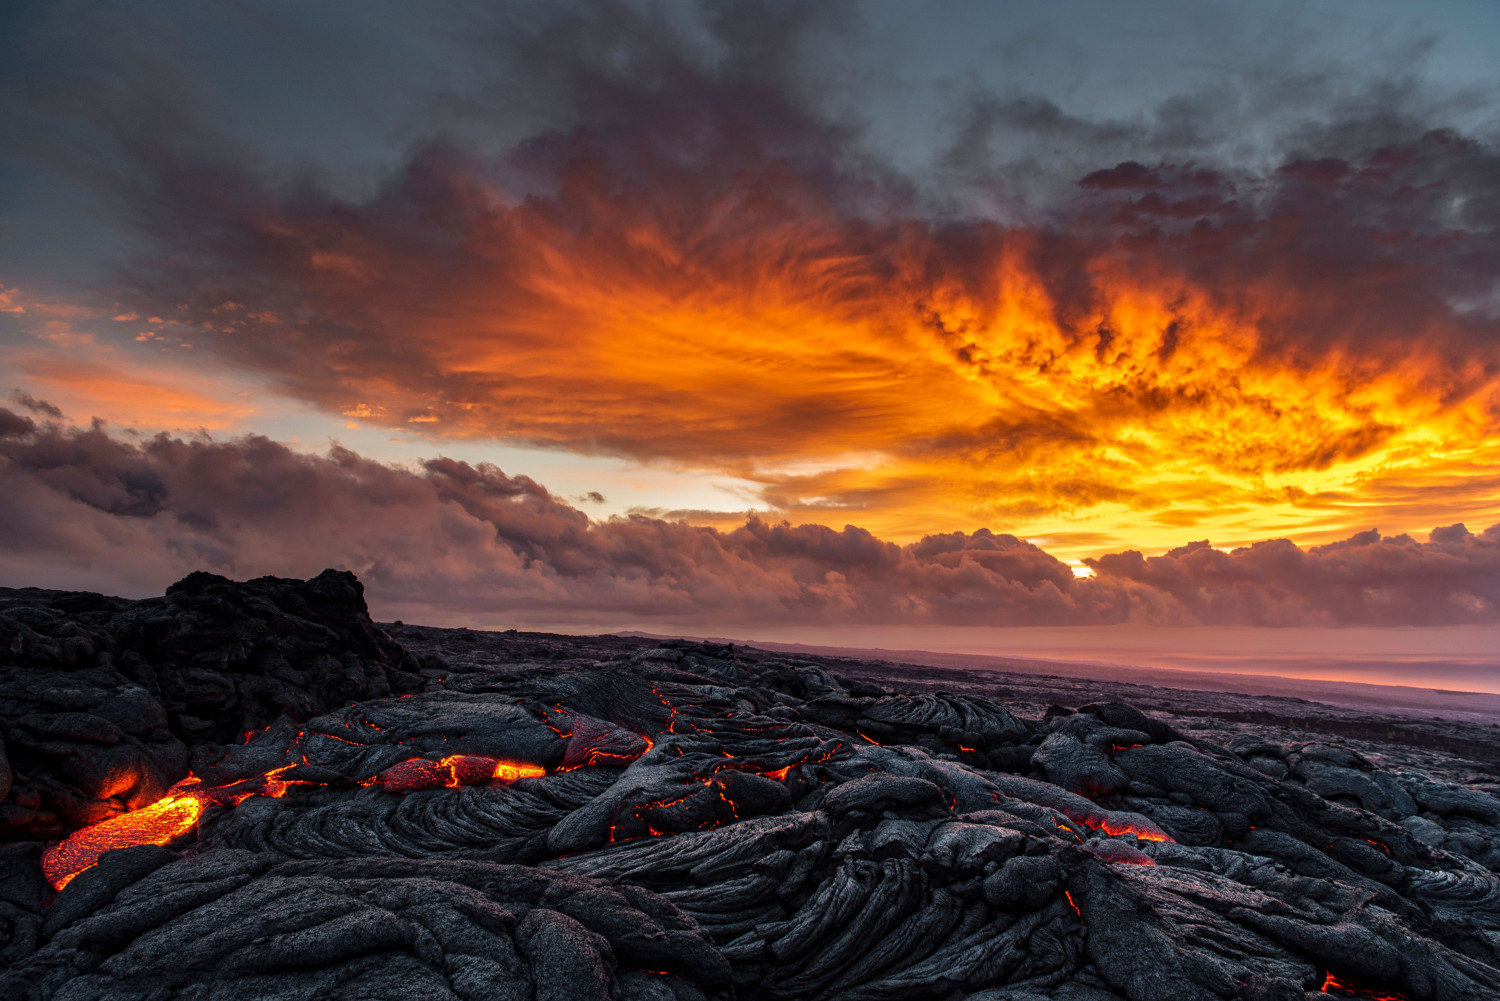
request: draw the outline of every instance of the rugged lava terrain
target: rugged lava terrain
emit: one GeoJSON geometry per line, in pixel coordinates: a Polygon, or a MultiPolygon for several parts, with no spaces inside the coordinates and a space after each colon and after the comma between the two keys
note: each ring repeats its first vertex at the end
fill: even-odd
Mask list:
{"type": "Polygon", "coordinates": [[[27,589],[0,592],[0,992],[5,999],[486,998],[975,998],[983,1001],[1500,997],[1500,823],[1494,727],[1383,718],[1304,703],[1018,676],[1006,682],[895,665],[821,661],[703,644],[375,626],[353,576],[329,571],[308,582],[268,578],[241,584],[198,573],[145,602],[27,589]]]}

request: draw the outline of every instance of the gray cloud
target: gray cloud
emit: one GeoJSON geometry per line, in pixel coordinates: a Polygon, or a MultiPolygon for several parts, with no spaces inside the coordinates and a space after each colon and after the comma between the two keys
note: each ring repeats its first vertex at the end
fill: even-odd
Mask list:
{"type": "Polygon", "coordinates": [[[729,532],[643,516],[595,522],[530,479],[486,466],[434,458],[414,471],[374,462],[342,448],[310,457],[261,437],[183,440],[163,435],[136,443],[110,436],[103,427],[41,426],[0,409],[0,582],[152,593],[193,570],[206,569],[236,577],[276,574],[310,575],[329,565],[355,570],[365,581],[376,613],[442,623],[510,615],[587,623],[641,622],[721,628],[782,623],[1054,625],[1105,623],[1295,625],[1500,623],[1500,525],[1476,535],[1457,525],[1435,530],[1429,543],[1366,532],[1336,544],[1303,549],[1281,539],[1225,553],[1198,542],[1156,558],[1125,551],[1090,561],[1098,576],[1077,580],[1068,567],[1031,543],[987,531],[935,535],[904,547],[859,529],[751,521],[729,532]]]}

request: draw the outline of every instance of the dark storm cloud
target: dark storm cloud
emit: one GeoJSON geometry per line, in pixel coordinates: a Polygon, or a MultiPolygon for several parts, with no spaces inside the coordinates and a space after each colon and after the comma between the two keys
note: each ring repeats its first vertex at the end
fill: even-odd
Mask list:
{"type": "Polygon", "coordinates": [[[1225,554],[1199,542],[1151,559],[1129,551],[1090,561],[1099,576],[1083,580],[1034,544],[986,531],[931,536],[901,547],[862,530],[751,521],[729,532],[641,516],[595,523],[527,477],[510,477],[493,467],[436,458],[413,470],[384,465],[337,447],[324,457],[300,455],[264,438],[120,441],[98,427],[39,426],[0,409],[0,582],[155,591],[192,570],[206,568],[239,578],[269,573],[307,575],[329,565],[354,569],[365,581],[377,613],[457,619],[497,609],[583,622],[643,620],[718,627],[798,622],[830,624],[1070,624],[1413,625],[1500,622],[1500,525],[1476,536],[1460,526],[1437,529],[1427,544],[1367,531],[1338,544],[1307,549],[1274,540],[1225,554]]]}
{"type": "Polygon", "coordinates": [[[27,435],[35,430],[34,421],[5,409],[0,409],[0,437],[19,437],[27,435]]]}

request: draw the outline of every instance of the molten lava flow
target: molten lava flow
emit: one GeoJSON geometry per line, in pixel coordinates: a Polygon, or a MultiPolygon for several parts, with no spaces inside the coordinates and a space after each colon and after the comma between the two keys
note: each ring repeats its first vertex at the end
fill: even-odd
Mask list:
{"type": "Polygon", "coordinates": [[[114,849],[146,844],[164,845],[192,830],[203,810],[210,804],[233,806],[253,795],[284,796],[292,783],[280,777],[293,766],[283,766],[253,778],[217,787],[203,787],[198,776],[190,776],[176,783],[161,799],[146,807],[119,815],[78,830],[43,853],[42,871],[54,888],[60,890],[78,873],[93,866],[104,852],[114,849]]]}
{"type": "MultiPolygon", "coordinates": [[[[197,776],[190,776],[175,784],[162,799],[144,808],[119,815],[81,829],[46,851],[42,860],[43,873],[55,889],[60,890],[78,873],[95,865],[102,854],[109,850],[145,844],[163,845],[191,831],[208,805],[234,806],[251,796],[283,797],[292,785],[318,784],[283,777],[295,764],[269,770],[261,775],[221,786],[205,787],[197,776]]],[[[543,776],[547,771],[539,765],[472,755],[451,755],[438,760],[418,758],[397,763],[363,784],[378,784],[388,792],[403,793],[438,787],[452,787],[543,776]]]]}
{"type": "Polygon", "coordinates": [[[546,772],[544,768],[540,766],[526,763],[503,761],[496,761],[491,775],[491,779],[506,782],[514,781],[521,778],[533,778],[545,776],[546,772]]]}
{"type": "Polygon", "coordinates": [[[1332,993],[1336,992],[1374,1001],[1408,1001],[1404,995],[1397,993],[1377,993],[1361,989],[1338,979],[1332,972],[1328,971],[1324,982],[1320,990],[1324,993],[1332,993]]]}
{"type": "Polygon", "coordinates": [[[1127,821],[1123,822],[1108,818],[1105,818],[1096,825],[1090,825],[1110,836],[1132,834],[1141,840],[1165,842],[1170,842],[1174,840],[1168,835],[1161,831],[1148,829],[1136,824],[1127,821]]]}
{"type": "Polygon", "coordinates": [[[652,691],[664,707],[669,711],[663,727],[663,732],[672,732],[678,711],[674,704],[654,685],[652,691]]]}
{"type": "Polygon", "coordinates": [[[147,844],[164,845],[193,829],[204,808],[204,801],[195,793],[170,793],[148,807],[113,817],[80,830],[44,853],[41,862],[43,875],[59,891],[78,873],[93,866],[104,852],[114,849],[147,844]]]}
{"type": "Polygon", "coordinates": [[[556,733],[567,741],[565,756],[558,770],[565,771],[601,765],[623,767],[640,758],[655,745],[650,737],[630,731],[603,720],[588,716],[570,714],[557,705],[552,712],[543,711],[543,721],[556,733]],[[555,719],[566,725],[566,730],[555,719]]]}

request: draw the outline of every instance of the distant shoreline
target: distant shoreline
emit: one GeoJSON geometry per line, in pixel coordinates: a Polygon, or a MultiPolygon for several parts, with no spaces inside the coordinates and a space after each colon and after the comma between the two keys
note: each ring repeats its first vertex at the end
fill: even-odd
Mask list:
{"type": "MultiPolygon", "coordinates": [[[[1402,685],[1178,667],[1151,666],[1114,661],[1019,657],[909,649],[867,648],[717,637],[687,634],[689,638],[753,647],[775,652],[882,661],[1001,674],[1036,675],[1104,680],[1167,688],[1295,697],[1351,708],[1381,711],[1416,717],[1460,719],[1477,722],[1500,722],[1500,693],[1455,690],[1402,685]]],[[[633,630],[616,634],[651,638],[673,638],[674,634],[633,630]]]]}

